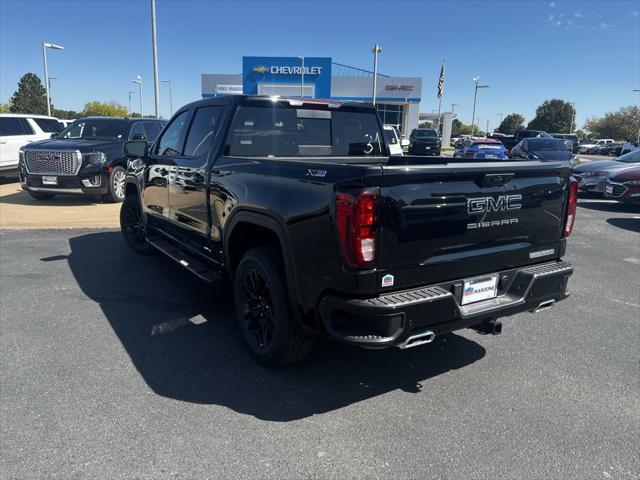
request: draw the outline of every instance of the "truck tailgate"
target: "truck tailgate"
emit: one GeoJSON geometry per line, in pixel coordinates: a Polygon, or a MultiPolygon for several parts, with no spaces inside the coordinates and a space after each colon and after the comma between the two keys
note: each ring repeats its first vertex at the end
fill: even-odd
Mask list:
{"type": "Polygon", "coordinates": [[[380,190],[380,227],[378,267],[378,283],[380,290],[395,290],[437,282],[469,277],[558,258],[560,254],[570,169],[566,162],[541,162],[537,161],[486,163],[442,163],[414,165],[415,160],[408,156],[406,164],[383,166],[380,190]]]}

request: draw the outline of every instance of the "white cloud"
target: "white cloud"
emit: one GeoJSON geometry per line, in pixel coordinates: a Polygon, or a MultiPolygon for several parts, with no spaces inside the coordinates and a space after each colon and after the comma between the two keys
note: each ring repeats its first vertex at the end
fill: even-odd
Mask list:
{"type": "Polygon", "coordinates": [[[615,24],[609,24],[605,22],[601,22],[599,26],[600,26],[600,29],[605,30],[611,30],[614,26],[615,28],[615,24]]]}
{"type": "Polygon", "coordinates": [[[556,22],[555,25],[557,27],[562,25],[562,21],[560,20],[556,22]]]}
{"type": "Polygon", "coordinates": [[[551,2],[549,5],[550,8],[555,8],[556,4],[555,2],[551,2]]]}
{"type": "Polygon", "coordinates": [[[547,22],[552,22],[554,20],[555,16],[554,14],[550,14],[548,18],[547,22]]]}
{"type": "Polygon", "coordinates": [[[574,17],[578,18],[582,18],[583,16],[582,12],[580,11],[574,13],[574,17]]]}
{"type": "Polygon", "coordinates": [[[640,11],[630,11],[629,14],[634,17],[639,17],[640,15],[640,11]]]}

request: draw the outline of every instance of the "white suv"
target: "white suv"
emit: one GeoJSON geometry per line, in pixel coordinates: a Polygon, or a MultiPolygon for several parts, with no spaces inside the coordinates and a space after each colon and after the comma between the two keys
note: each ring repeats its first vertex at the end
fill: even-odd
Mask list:
{"type": "Polygon", "coordinates": [[[590,149],[596,147],[602,146],[607,144],[614,143],[614,139],[600,139],[592,143],[583,144],[579,145],[578,153],[585,153],[590,149]]]}
{"type": "Polygon", "coordinates": [[[61,132],[64,126],[55,118],[41,115],[19,114],[0,114],[0,176],[9,173],[16,172],[19,158],[19,149],[24,145],[31,142],[50,138],[52,134],[61,132]]]}

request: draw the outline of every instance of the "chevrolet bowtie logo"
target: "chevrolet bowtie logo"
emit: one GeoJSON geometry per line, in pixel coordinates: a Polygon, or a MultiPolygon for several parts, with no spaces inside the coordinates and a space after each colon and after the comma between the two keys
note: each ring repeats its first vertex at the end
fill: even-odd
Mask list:
{"type": "Polygon", "coordinates": [[[268,68],[264,66],[257,66],[252,69],[252,71],[255,73],[259,73],[263,74],[267,72],[268,70],[268,68]]]}

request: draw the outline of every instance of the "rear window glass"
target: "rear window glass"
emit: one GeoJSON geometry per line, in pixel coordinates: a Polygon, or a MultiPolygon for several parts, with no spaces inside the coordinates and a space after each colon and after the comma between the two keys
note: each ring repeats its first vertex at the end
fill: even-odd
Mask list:
{"type": "Polygon", "coordinates": [[[57,121],[50,119],[34,118],[33,120],[35,121],[39,128],[43,130],[43,132],[50,133],[58,133],[62,131],[64,127],[57,121]]]}
{"type": "Polygon", "coordinates": [[[561,140],[554,139],[538,138],[528,139],[529,146],[529,150],[534,151],[566,151],[567,147],[565,142],[561,140]]]}
{"type": "Polygon", "coordinates": [[[226,151],[228,155],[237,156],[372,156],[384,154],[384,143],[376,113],[341,111],[315,110],[302,108],[262,107],[253,107],[243,106],[238,108],[227,139],[226,151]]]}
{"type": "Polygon", "coordinates": [[[499,144],[479,143],[474,144],[476,145],[478,149],[495,150],[500,150],[502,146],[502,145],[499,144]]]}
{"type": "Polygon", "coordinates": [[[640,162],[640,149],[636,149],[621,156],[616,159],[616,160],[628,163],[636,163],[640,162]]]}
{"type": "Polygon", "coordinates": [[[394,131],[389,129],[383,129],[383,132],[386,140],[388,144],[393,145],[398,143],[397,138],[394,131]]]}

